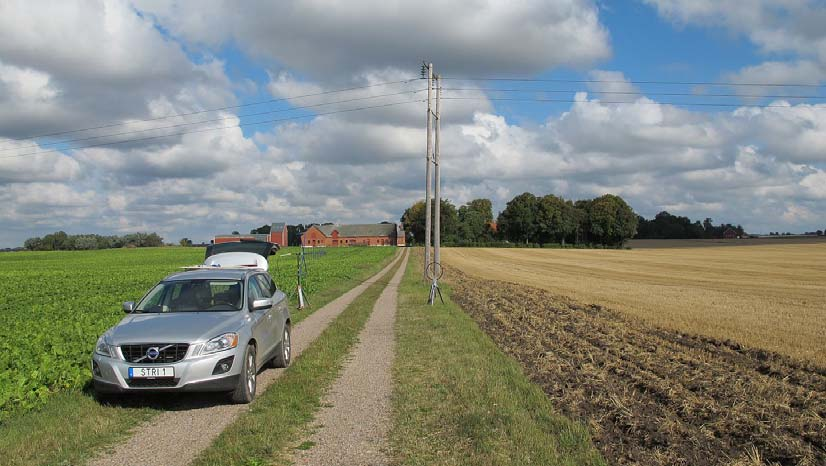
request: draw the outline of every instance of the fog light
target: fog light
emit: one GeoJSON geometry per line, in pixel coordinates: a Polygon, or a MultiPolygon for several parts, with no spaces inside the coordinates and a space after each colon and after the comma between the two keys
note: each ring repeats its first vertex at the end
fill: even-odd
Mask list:
{"type": "Polygon", "coordinates": [[[92,360],[92,367],[93,373],[95,376],[102,377],[102,374],[100,368],[98,364],[95,360],[92,360]]]}
{"type": "Polygon", "coordinates": [[[211,375],[215,375],[222,374],[228,372],[231,368],[234,360],[234,356],[230,356],[220,360],[216,365],[211,375]]]}

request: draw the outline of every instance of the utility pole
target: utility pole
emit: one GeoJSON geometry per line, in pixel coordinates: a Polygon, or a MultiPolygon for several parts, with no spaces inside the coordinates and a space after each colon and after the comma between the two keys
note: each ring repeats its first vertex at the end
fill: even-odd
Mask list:
{"type": "Polygon", "coordinates": [[[431,189],[432,139],[432,112],[431,108],[432,92],[433,66],[431,63],[426,64],[427,80],[427,136],[426,141],[427,145],[426,152],[426,186],[425,209],[425,229],[424,276],[426,281],[428,278],[427,270],[431,262],[431,258],[430,254],[431,250],[431,189]]]}
{"type": "Polygon", "coordinates": [[[441,200],[440,193],[440,107],[441,89],[442,89],[440,76],[436,73],[435,78],[436,92],[435,115],[435,136],[434,159],[434,175],[435,179],[434,196],[434,260],[434,275],[438,276],[441,275],[440,248],[440,204],[441,200]]]}
{"type": "Polygon", "coordinates": [[[427,140],[426,201],[425,278],[431,281],[431,286],[429,295],[428,304],[434,305],[436,296],[444,303],[438,282],[442,274],[442,269],[440,261],[440,209],[441,205],[440,182],[440,115],[441,81],[438,74],[434,74],[432,64],[427,64],[428,75],[427,140]],[[431,162],[435,168],[435,185],[434,214],[431,216],[431,162]],[[431,155],[431,143],[432,121],[435,116],[435,146],[431,155]],[[431,219],[433,224],[433,233],[434,257],[431,263],[430,252],[431,219]],[[436,95],[435,114],[431,109],[432,92],[434,87],[434,78],[437,91],[436,95]]]}

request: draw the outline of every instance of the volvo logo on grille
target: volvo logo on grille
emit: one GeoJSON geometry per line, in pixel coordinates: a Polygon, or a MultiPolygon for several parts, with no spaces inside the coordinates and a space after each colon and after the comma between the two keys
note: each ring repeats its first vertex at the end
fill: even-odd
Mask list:
{"type": "Polygon", "coordinates": [[[157,347],[151,347],[147,350],[146,355],[150,360],[155,360],[159,357],[160,353],[159,348],[157,347]]]}

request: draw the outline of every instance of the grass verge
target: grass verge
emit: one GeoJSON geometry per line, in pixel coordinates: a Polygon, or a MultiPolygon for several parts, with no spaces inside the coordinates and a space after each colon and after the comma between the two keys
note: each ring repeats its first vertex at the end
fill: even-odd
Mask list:
{"type": "Polygon", "coordinates": [[[397,322],[397,349],[394,364],[393,423],[390,440],[397,463],[407,465],[520,465],[531,464],[554,465],[601,465],[605,463],[591,441],[586,427],[557,413],[544,393],[525,376],[517,362],[506,356],[469,316],[450,300],[450,288],[442,284],[446,305],[425,305],[428,287],[420,279],[421,257],[412,254],[400,289],[397,322]]]}
{"type": "Polygon", "coordinates": [[[265,393],[254,401],[249,411],[243,414],[220,435],[209,448],[200,454],[193,464],[214,466],[225,465],[256,465],[274,462],[287,462],[289,457],[288,447],[307,449],[313,446],[307,442],[300,443],[301,436],[321,405],[322,397],[339,375],[346,357],[357,341],[358,335],[368,319],[376,301],[388,282],[399,266],[397,265],[351,303],[302,354],[286,372],[269,387],[265,393]]]}
{"type": "Polygon", "coordinates": [[[91,457],[92,448],[96,446],[113,444],[137,424],[153,417],[158,412],[150,408],[125,408],[99,404],[90,394],[75,392],[63,392],[55,395],[41,408],[12,419],[0,431],[0,453],[1,463],[8,466],[29,465],[69,465],[80,464],[91,457]]]}
{"type": "MultiPolygon", "coordinates": [[[[28,465],[79,464],[96,455],[98,451],[115,444],[128,436],[134,427],[149,420],[163,410],[152,407],[141,406],[136,401],[135,406],[117,406],[101,404],[95,400],[88,387],[84,389],[66,390],[52,395],[39,407],[31,411],[13,412],[0,423],[0,463],[11,466],[28,465]]],[[[312,308],[292,313],[294,324],[380,270],[388,264],[395,255],[389,254],[375,261],[358,264],[347,279],[339,279],[310,296],[312,308]]]]}

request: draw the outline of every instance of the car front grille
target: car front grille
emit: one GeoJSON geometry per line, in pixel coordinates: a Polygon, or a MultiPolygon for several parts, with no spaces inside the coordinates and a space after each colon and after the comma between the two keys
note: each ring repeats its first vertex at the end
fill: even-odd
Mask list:
{"type": "Polygon", "coordinates": [[[130,388],[168,388],[175,387],[178,383],[179,379],[165,378],[167,379],[128,379],[127,382],[130,388]]]}
{"type": "Polygon", "coordinates": [[[144,364],[164,364],[173,363],[182,360],[186,355],[189,345],[181,343],[153,343],[149,344],[120,345],[120,348],[125,360],[128,362],[144,364]],[[146,355],[150,348],[157,348],[160,352],[155,360],[151,359],[146,355]]]}

